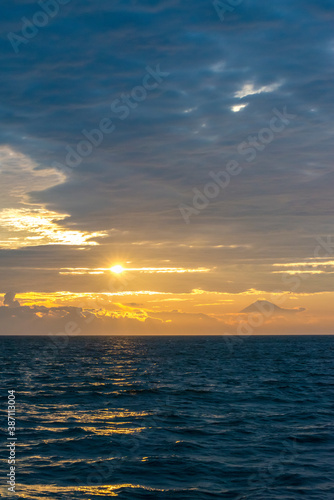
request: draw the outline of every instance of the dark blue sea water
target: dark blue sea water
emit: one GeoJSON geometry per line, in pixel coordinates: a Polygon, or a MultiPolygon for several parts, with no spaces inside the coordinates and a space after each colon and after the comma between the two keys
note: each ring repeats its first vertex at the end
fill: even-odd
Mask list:
{"type": "MultiPolygon", "coordinates": [[[[334,500],[333,466],[334,462],[333,415],[334,397],[333,360],[334,336],[245,337],[232,345],[222,337],[107,337],[58,339],[58,346],[49,338],[0,338],[2,377],[1,422],[3,442],[7,439],[6,414],[7,389],[16,390],[17,424],[16,498],[26,499],[99,500],[116,497],[120,500],[152,499],[175,500],[245,499],[268,500],[334,500]]],[[[1,496],[6,498],[7,451],[2,445],[1,496]]]]}

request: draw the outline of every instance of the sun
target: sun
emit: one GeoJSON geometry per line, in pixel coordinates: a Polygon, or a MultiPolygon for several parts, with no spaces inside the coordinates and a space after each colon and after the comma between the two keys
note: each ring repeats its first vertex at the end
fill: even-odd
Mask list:
{"type": "Polygon", "coordinates": [[[124,268],[120,265],[116,265],[112,267],[111,266],[110,271],[112,271],[114,273],[119,274],[123,272],[124,270],[124,268]]]}

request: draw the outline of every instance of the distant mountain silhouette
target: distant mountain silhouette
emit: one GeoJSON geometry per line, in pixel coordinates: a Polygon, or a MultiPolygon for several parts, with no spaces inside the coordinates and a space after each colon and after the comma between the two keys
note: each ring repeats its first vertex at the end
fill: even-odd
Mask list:
{"type": "Polygon", "coordinates": [[[253,312],[268,314],[293,314],[304,311],[306,308],[290,309],[285,309],[278,306],[266,300],[258,300],[241,311],[241,313],[255,313],[253,312]]]}

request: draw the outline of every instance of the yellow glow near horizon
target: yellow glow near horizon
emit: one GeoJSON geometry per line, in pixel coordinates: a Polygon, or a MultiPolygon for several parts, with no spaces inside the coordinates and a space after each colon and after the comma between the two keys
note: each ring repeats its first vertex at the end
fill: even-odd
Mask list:
{"type": "Polygon", "coordinates": [[[110,271],[112,271],[114,273],[119,274],[123,272],[124,270],[124,268],[120,265],[116,265],[112,267],[111,266],[110,271]]]}

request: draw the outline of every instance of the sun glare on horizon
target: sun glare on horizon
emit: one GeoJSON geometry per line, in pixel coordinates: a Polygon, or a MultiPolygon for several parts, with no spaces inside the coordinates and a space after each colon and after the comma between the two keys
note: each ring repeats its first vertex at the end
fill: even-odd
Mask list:
{"type": "Polygon", "coordinates": [[[119,274],[123,272],[124,270],[124,268],[120,265],[116,265],[112,267],[111,266],[110,271],[112,271],[114,273],[119,274]]]}

